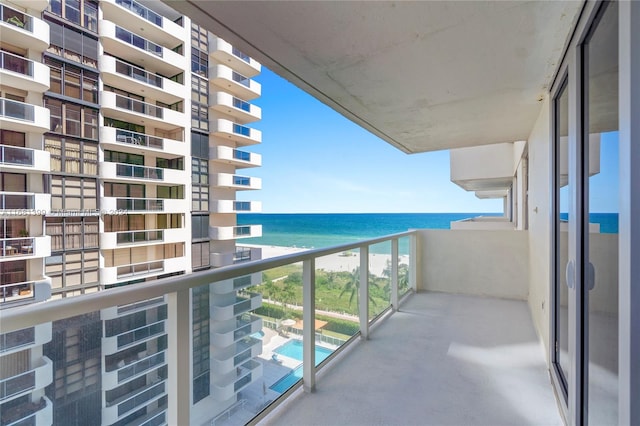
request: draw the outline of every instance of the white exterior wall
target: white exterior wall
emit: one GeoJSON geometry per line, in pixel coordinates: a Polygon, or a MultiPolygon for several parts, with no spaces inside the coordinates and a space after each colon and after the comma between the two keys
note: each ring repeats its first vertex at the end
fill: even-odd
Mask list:
{"type": "Polygon", "coordinates": [[[515,231],[483,230],[420,230],[418,236],[418,257],[423,260],[418,271],[418,291],[422,290],[498,297],[510,299],[526,300],[529,289],[528,233],[515,231]]]}

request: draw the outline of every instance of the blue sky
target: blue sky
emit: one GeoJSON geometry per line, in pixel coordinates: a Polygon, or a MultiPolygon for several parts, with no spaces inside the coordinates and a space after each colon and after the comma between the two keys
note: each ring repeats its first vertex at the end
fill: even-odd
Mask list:
{"type": "Polygon", "coordinates": [[[262,97],[252,102],[262,107],[262,121],[249,124],[263,132],[262,145],[252,146],[248,150],[262,154],[263,164],[262,168],[241,170],[239,173],[262,178],[263,189],[259,191],[238,191],[238,200],[262,200],[264,213],[297,213],[316,212],[320,213],[365,212],[502,212],[502,200],[480,200],[449,181],[449,151],[407,155],[366,131],[264,67],[261,74],[255,79],[262,84],[262,97]]]}

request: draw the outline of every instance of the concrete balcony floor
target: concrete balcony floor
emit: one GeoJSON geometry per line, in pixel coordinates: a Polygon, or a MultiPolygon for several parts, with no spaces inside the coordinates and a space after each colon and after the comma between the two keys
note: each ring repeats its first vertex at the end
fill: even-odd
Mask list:
{"type": "Polygon", "coordinates": [[[368,341],[359,343],[319,373],[315,392],[310,394],[299,393],[261,423],[278,425],[562,425],[544,358],[544,353],[534,330],[526,302],[440,293],[418,293],[401,306],[400,310],[373,329],[368,341]]]}

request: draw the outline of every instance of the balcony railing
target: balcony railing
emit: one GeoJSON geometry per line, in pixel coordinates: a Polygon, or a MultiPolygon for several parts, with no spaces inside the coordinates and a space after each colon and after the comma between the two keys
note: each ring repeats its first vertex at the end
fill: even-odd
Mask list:
{"type": "Polygon", "coordinates": [[[1,416],[0,421],[2,425],[11,426],[33,426],[37,425],[36,417],[37,413],[44,409],[49,405],[51,405],[51,401],[47,397],[42,397],[37,401],[27,401],[11,407],[4,410],[0,415],[1,416]]]}
{"type": "Polygon", "coordinates": [[[123,266],[117,267],[117,278],[120,279],[126,277],[131,277],[140,275],[144,275],[157,272],[164,270],[164,261],[151,261],[149,262],[145,262],[123,266]]]}
{"type": "Polygon", "coordinates": [[[233,97],[233,106],[244,111],[249,112],[251,111],[251,104],[245,101],[235,97],[233,97]]]}
{"type": "Polygon", "coordinates": [[[117,198],[116,203],[116,208],[119,210],[142,211],[162,211],[164,207],[164,199],[131,198],[117,198]]]}
{"type": "Polygon", "coordinates": [[[9,118],[27,121],[35,121],[35,110],[34,106],[26,103],[12,100],[4,98],[0,98],[0,116],[3,116],[9,118]]]}
{"type": "Polygon", "coordinates": [[[134,231],[118,232],[116,237],[117,241],[117,244],[123,244],[136,243],[158,241],[162,241],[164,233],[163,230],[145,230],[141,231],[134,231]]]}
{"type": "Polygon", "coordinates": [[[125,8],[142,17],[146,20],[162,28],[162,16],[159,15],[146,7],[135,1],[131,0],[116,0],[116,4],[117,4],[125,8]]]}
{"type": "Polygon", "coordinates": [[[18,73],[26,76],[33,77],[33,61],[11,53],[3,51],[0,51],[0,68],[9,71],[18,73]]]}
{"type": "Polygon", "coordinates": [[[239,236],[246,236],[251,234],[251,226],[235,226],[233,232],[234,230],[234,236],[238,237],[239,236]]]}
{"type": "Polygon", "coordinates": [[[251,209],[251,202],[243,201],[234,201],[234,210],[237,211],[250,211],[251,209]]]}
{"type": "Polygon", "coordinates": [[[245,161],[250,161],[251,159],[251,153],[234,149],[233,152],[233,158],[238,160],[245,161]]]}
{"type": "Polygon", "coordinates": [[[116,106],[123,109],[161,119],[163,118],[163,108],[158,106],[124,96],[120,95],[116,95],[116,106]]]}
{"type": "Polygon", "coordinates": [[[26,238],[12,238],[0,239],[0,257],[21,256],[29,255],[34,253],[35,245],[35,237],[28,237],[26,238]]]}
{"type": "Polygon", "coordinates": [[[35,370],[31,370],[20,374],[0,381],[0,402],[12,396],[31,390],[35,388],[36,374],[35,370]]]}
{"type": "Polygon", "coordinates": [[[142,373],[147,372],[156,367],[165,363],[165,353],[161,352],[157,353],[131,363],[118,370],[117,374],[118,378],[118,382],[122,382],[132,377],[142,373]]]}
{"type": "Polygon", "coordinates": [[[233,178],[233,185],[250,186],[251,184],[251,178],[249,177],[240,176],[234,175],[233,178]]]}
{"type": "Polygon", "coordinates": [[[249,127],[234,123],[233,126],[233,132],[237,134],[249,137],[251,133],[251,129],[249,127]]]}
{"type": "Polygon", "coordinates": [[[159,75],[145,71],[144,69],[138,67],[124,62],[116,59],[116,72],[120,74],[124,75],[137,81],[162,89],[163,87],[163,77],[159,75]]]}
{"type": "MultiPolygon", "coordinates": [[[[165,322],[171,325],[169,332],[175,334],[179,346],[172,357],[166,357],[167,375],[175,377],[193,360],[190,352],[192,321],[188,320],[192,312],[191,290],[223,281],[239,279],[283,267],[287,271],[300,267],[300,281],[298,293],[303,295],[295,308],[292,302],[287,302],[289,316],[295,314],[299,320],[289,323],[284,320],[263,319],[263,325],[277,327],[282,334],[293,333],[292,324],[296,324],[303,339],[290,339],[291,343],[299,347],[301,365],[294,371],[280,367],[278,371],[286,370],[285,385],[274,383],[268,393],[285,394],[286,389],[301,387],[311,391],[315,386],[316,372],[327,363],[316,358],[317,354],[316,342],[325,345],[326,337],[316,330],[318,319],[326,320],[322,315],[332,307],[323,306],[325,296],[318,297],[320,291],[326,291],[327,263],[341,255],[350,257],[338,258],[338,262],[354,261],[360,266],[358,274],[345,273],[355,277],[358,283],[351,286],[357,295],[356,314],[340,313],[341,325],[349,325],[349,335],[342,339],[331,339],[335,343],[345,342],[341,347],[323,348],[325,359],[335,359],[336,354],[360,335],[366,339],[371,325],[397,309],[402,296],[415,288],[417,230],[327,248],[304,251],[283,256],[157,280],[140,285],[131,285],[65,299],[0,311],[0,334],[88,313],[165,297],[169,306],[167,319],[117,335],[118,351],[165,333],[165,322]],[[383,245],[389,260],[385,279],[369,272],[369,266],[383,245]],[[375,306],[369,302],[372,295],[379,301],[375,306]],[[388,284],[383,292],[383,282],[388,284]]],[[[231,397],[238,391],[254,385],[262,370],[274,365],[274,361],[258,362],[246,354],[245,346],[252,346],[259,353],[260,343],[251,337],[238,334],[232,338],[240,338],[226,358],[239,366],[229,372],[212,370],[211,386],[213,398],[223,400],[231,397]]],[[[192,406],[191,393],[183,389],[166,389],[163,383],[155,383],[150,371],[147,384],[136,392],[109,403],[120,415],[157,397],[167,391],[168,405],[168,417],[180,424],[190,424],[195,418],[190,417],[192,406]]],[[[262,296],[251,294],[249,299],[236,298],[220,309],[231,310],[229,319],[240,328],[239,333],[251,331],[244,320],[237,322],[239,313],[251,306],[253,310],[262,303],[262,296]]],[[[258,392],[260,401],[250,401],[255,406],[262,405],[262,393],[258,392]]],[[[219,307],[210,305],[212,315],[219,307]]],[[[257,285],[258,291],[263,290],[263,286],[257,285]]]]}
{"type": "Polygon", "coordinates": [[[15,26],[22,29],[32,32],[33,24],[33,18],[30,16],[24,13],[6,6],[4,4],[0,4],[0,19],[1,21],[15,26]]]}
{"type": "Polygon", "coordinates": [[[121,163],[116,163],[116,175],[120,177],[126,177],[146,179],[159,180],[163,179],[163,168],[158,168],[143,166],[134,165],[121,163]]]}
{"type": "Polygon", "coordinates": [[[34,167],[34,151],[33,149],[18,147],[4,145],[0,145],[0,164],[6,164],[26,166],[34,167]]]}
{"type": "Polygon", "coordinates": [[[233,259],[234,263],[244,262],[252,260],[251,259],[251,250],[250,248],[242,247],[236,247],[236,248],[233,259]]]}
{"type": "Polygon", "coordinates": [[[251,79],[237,72],[233,71],[232,74],[232,80],[244,86],[249,87],[251,83],[251,79]]]}
{"type": "Polygon", "coordinates": [[[13,302],[11,301],[26,299],[34,297],[34,282],[22,282],[18,283],[1,284],[0,288],[0,303],[13,302]]]}
{"type": "Polygon", "coordinates": [[[130,131],[118,129],[116,132],[116,139],[118,142],[130,144],[135,145],[147,146],[153,148],[159,149],[163,149],[163,139],[158,137],[130,131]]]}
{"type": "Polygon", "coordinates": [[[234,55],[239,58],[248,63],[250,62],[250,56],[247,55],[235,47],[233,47],[232,50],[233,55],[234,55]]]}
{"type": "Polygon", "coordinates": [[[159,57],[163,58],[163,50],[162,46],[156,44],[137,35],[132,33],[125,29],[118,26],[116,26],[116,38],[124,42],[132,45],[136,47],[159,57]]]}

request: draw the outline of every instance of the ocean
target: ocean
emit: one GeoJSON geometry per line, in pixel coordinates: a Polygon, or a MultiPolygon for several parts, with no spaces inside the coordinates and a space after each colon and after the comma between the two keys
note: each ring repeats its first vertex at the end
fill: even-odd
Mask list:
{"type": "MultiPolygon", "coordinates": [[[[415,228],[440,229],[450,229],[450,222],[483,215],[501,216],[503,213],[397,213],[337,214],[333,213],[321,214],[286,214],[245,213],[237,215],[238,225],[262,224],[262,237],[238,240],[241,243],[293,247],[318,248],[338,245],[400,232],[415,228]]],[[[591,221],[601,223],[601,232],[617,232],[618,224],[616,213],[597,213],[591,215],[591,221]]]]}

